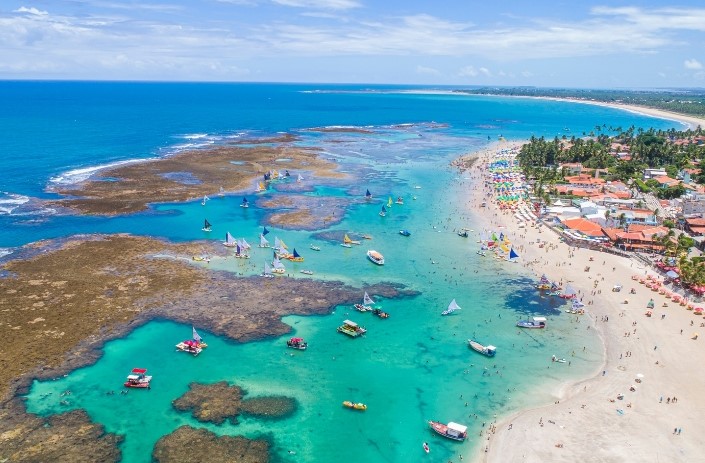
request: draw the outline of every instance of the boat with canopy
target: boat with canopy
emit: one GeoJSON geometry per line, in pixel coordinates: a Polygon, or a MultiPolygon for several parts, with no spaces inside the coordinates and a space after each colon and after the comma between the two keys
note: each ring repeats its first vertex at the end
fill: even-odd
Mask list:
{"type": "Polygon", "coordinates": [[[381,266],[385,264],[385,260],[382,254],[374,250],[368,250],[367,252],[367,256],[369,260],[376,264],[381,266]]]}
{"type": "Polygon", "coordinates": [[[446,424],[436,421],[430,420],[428,423],[431,429],[438,434],[442,436],[453,440],[460,441],[464,441],[467,437],[467,427],[454,422],[450,422],[446,424]]]}

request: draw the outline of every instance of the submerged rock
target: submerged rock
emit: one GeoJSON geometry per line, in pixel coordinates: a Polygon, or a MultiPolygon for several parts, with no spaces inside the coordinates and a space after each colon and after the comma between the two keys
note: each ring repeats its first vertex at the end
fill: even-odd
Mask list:
{"type": "Polygon", "coordinates": [[[242,463],[265,463],[270,460],[269,451],[270,443],[263,439],[252,440],[237,436],[220,436],[204,429],[195,429],[189,426],[182,426],[170,434],[159,439],[155,445],[152,455],[153,460],[160,463],[231,463],[235,462],[242,463]]]}

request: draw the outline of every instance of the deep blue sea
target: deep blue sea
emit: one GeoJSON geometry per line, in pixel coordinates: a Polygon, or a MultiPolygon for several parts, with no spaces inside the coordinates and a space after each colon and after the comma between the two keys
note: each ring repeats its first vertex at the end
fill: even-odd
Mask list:
{"type": "MultiPolygon", "coordinates": [[[[676,123],[596,106],[542,100],[421,93],[415,87],[261,84],[55,82],[0,82],[0,173],[0,253],[11,259],[13,248],[38,240],[87,233],[127,232],[179,240],[222,239],[226,230],[255,244],[265,216],[255,208],[236,208],[243,194],[255,199],[253,191],[214,197],[204,207],[199,202],[155,205],[149,212],[114,218],[84,217],[61,214],[44,204],[53,185],[84,180],[97,166],[174,154],[182,150],[205,148],[227,140],[291,132],[301,136],[300,145],[317,147],[355,179],[335,184],[303,174],[314,195],[350,197],[352,206],[342,211],[343,221],[330,229],[369,233],[374,239],[349,249],[317,238],[313,232],[270,230],[306,257],[303,264],[286,264],[293,277],[302,277],[298,270],[313,269],[315,278],[341,280],[356,286],[382,281],[399,282],[421,293],[413,299],[376,301],[392,316],[385,321],[341,307],[324,317],[288,317],[284,320],[311,343],[308,351],[292,353],[283,347],[286,337],[239,345],[205,334],[210,347],[196,358],[174,353],[173,344],[189,336],[191,326],[155,321],[105,346],[105,355],[96,363],[56,381],[35,383],[27,401],[29,411],[46,415],[82,407],[109,431],[124,434],[123,461],[149,461],[154,441],[182,424],[205,427],[221,434],[268,437],[280,461],[408,462],[422,457],[421,443],[429,441],[435,461],[454,459],[479,445],[482,423],[520,408],[542,402],[561,382],[588,374],[601,364],[600,342],[563,313],[557,300],[543,298],[532,289],[532,278],[519,267],[477,256],[475,240],[459,238],[452,230],[474,227],[473,215],[464,210],[463,194],[473,185],[447,165],[454,157],[480,149],[501,136],[510,139],[580,135],[599,126],[672,128],[676,123]],[[206,426],[170,407],[192,381],[210,382],[226,380],[244,387],[251,396],[278,394],[293,396],[299,405],[295,415],[274,422],[245,418],[238,425],[206,426]],[[155,377],[153,389],[145,394],[107,395],[106,391],[119,388],[127,371],[136,366],[146,367],[155,377]],[[425,424],[429,418],[468,424],[471,438],[461,445],[432,435],[425,424]],[[513,321],[530,314],[549,315],[549,329],[537,333],[517,332],[513,321]],[[362,339],[345,339],[334,330],[345,317],[366,325],[369,333],[362,339]],[[469,351],[464,343],[469,336],[498,346],[497,358],[487,359],[469,351]],[[584,346],[587,352],[574,357],[571,368],[547,368],[546,360],[584,346]],[[326,126],[368,127],[369,133],[310,132],[305,129],[326,126]],[[384,219],[377,212],[388,196],[404,196],[404,206],[394,205],[384,219]],[[381,250],[388,262],[381,268],[365,260],[366,248],[381,250]],[[365,401],[370,408],[362,414],[341,408],[342,400],[365,401]],[[463,310],[447,318],[439,315],[454,297],[463,310]],[[138,417],[114,413],[116,407],[144,412],[138,417]],[[212,236],[200,231],[204,217],[214,225],[212,236]],[[73,392],[68,403],[60,404],[60,392],[69,389],[73,392]],[[369,188],[375,199],[369,203],[357,201],[369,188]],[[412,230],[410,238],[397,234],[401,228],[412,230]],[[311,242],[321,246],[320,253],[308,250],[311,242]]],[[[213,267],[257,275],[271,252],[254,249],[252,260],[230,259],[210,262],[213,267]]]]}

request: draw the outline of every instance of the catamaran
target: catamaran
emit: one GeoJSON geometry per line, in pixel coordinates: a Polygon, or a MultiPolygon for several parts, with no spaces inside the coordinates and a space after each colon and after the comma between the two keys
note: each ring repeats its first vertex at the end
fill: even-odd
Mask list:
{"type": "Polygon", "coordinates": [[[243,200],[241,204],[240,203],[240,207],[247,208],[249,208],[249,203],[246,197],[243,197],[243,200]]]}
{"type": "Polygon", "coordinates": [[[202,231],[206,232],[210,232],[212,231],[212,227],[210,223],[206,220],[204,220],[204,226],[202,229],[202,231]]]}
{"type": "Polygon", "coordinates": [[[385,217],[386,215],[387,210],[385,206],[383,204],[381,210],[379,213],[379,214],[381,217],[385,217]]]}
{"type": "Polygon", "coordinates": [[[450,303],[447,309],[442,312],[442,315],[447,315],[451,314],[457,310],[461,310],[461,307],[457,304],[455,299],[453,299],[450,303]]]}
{"type": "Polygon", "coordinates": [[[223,245],[227,247],[235,247],[237,246],[237,242],[233,236],[228,232],[226,232],[226,238],[224,243],[223,241],[223,245]]]}

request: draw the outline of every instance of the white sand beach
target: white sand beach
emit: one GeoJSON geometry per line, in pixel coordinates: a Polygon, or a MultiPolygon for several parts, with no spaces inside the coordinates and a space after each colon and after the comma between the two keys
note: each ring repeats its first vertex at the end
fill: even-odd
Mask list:
{"type": "MultiPolygon", "coordinates": [[[[512,212],[501,210],[489,200],[485,211],[479,205],[485,199],[483,188],[470,191],[468,207],[476,213],[482,211],[484,227],[504,231],[521,257],[521,263],[538,277],[545,273],[551,280],[568,282],[579,292],[587,312],[580,318],[586,329],[594,329],[604,341],[605,363],[590,376],[576,383],[565,384],[553,394],[555,401],[502,418],[483,434],[483,442],[476,455],[467,455],[466,459],[481,462],[682,462],[705,461],[705,434],[699,429],[705,413],[705,369],[701,368],[705,345],[704,319],[631,278],[649,275],[664,280],[639,261],[602,252],[571,247],[560,241],[558,235],[544,226],[520,226],[512,212]],[[655,303],[652,317],[646,317],[647,304],[652,297],[655,303]],[[611,291],[616,283],[624,286],[620,292],[611,291]],[[539,248],[538,240],[546,243],[539,248]]],[[[479,153],[481,160],[470,169],[475,185],[481,185],[482,168],[497,150],[519,143],[503,142],[479,153]]]]}

